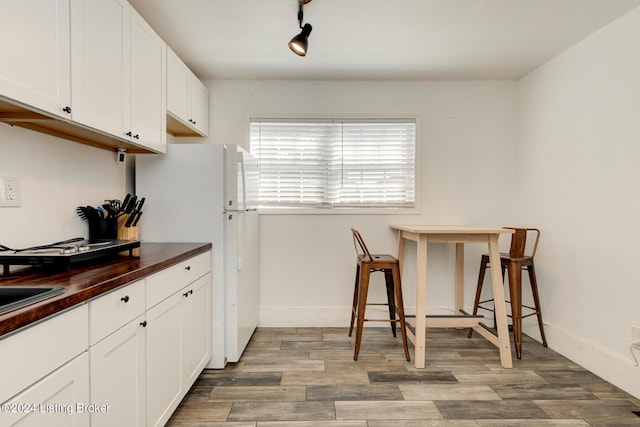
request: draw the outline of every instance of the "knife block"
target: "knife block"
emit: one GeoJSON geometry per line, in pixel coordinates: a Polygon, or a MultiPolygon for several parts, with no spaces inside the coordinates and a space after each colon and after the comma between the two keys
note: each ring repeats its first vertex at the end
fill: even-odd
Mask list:
{"type": "MultiPolygon", "coordinates": [[[[123,215],[118,218],[118,225],[117,229],[118,231],[117,238],[120,240],[139,240],[139,227],[135,226],[125,227],[124,225],[127,219],[128,215],[123,215]]],[[[132,256],[140,256],[139,248],[135,248],[132,252],[132,256]]]]}

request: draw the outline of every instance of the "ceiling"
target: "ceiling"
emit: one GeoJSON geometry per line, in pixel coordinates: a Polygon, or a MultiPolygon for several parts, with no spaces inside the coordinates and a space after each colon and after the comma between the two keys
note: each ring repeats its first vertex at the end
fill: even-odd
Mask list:
{"type": "Polygon", "coordinates": [[[313,25],[307,57],[299,57],[289,50],[287,43],[299,30],[297,18],[298,0],[128,0],[200,79],[291,79],[424,80],[495,79],[517,80],[562,51],[639,5],[640,0],[315,0],[304,6],[304,22],[313,25]]]}

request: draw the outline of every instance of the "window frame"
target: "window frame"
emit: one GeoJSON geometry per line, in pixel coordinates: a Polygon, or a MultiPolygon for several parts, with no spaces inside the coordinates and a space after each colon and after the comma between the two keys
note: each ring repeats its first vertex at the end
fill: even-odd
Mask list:
{"type": "Polygon", "coordinates": [[[420,114],[393,114],[372,114],[352,115],[326,114],[299,115],[295,114],[277,115],[262,115],[252,114],[247,117],[246,132],[247,147],[251,147],[251,124],[258,121],[284,121],[288,120],[301,121],[307,120],[314,121],[332,120],[339,121],[357,121],[412,120],[415,125],[414,164],[415,195],[413,207],[384,206],[380,207],[338,206],[319,206],[315,207],[301,206],[278,206],[259,207],[260,214],[273,215],[368,215],[417,215],[421,213],[421,151],[421,125],[420,114]]]}

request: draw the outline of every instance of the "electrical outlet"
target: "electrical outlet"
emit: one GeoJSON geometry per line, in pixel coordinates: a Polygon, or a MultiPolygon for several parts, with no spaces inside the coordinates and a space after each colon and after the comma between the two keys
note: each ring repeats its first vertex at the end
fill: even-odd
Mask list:
{"type": "Polygon", "coordinates": [[[20,182],[18,177],[4,177],[0,177],[0,207],[17,207],[21,206],[20,182]]]}
{"type": "Polygon", "coordinates": [[[632,329],[632,342],[640,342],[640,327],[638,327],[632,326],[631,331],[632,329]]]}

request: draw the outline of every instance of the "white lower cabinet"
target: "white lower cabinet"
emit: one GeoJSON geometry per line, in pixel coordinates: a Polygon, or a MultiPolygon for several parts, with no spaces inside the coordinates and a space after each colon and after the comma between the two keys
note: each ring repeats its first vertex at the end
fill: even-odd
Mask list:
{"type": "Polygon", "coordinates": [[[80,355],[22,392],[4,404],[0,420],[2,426],[39,427],[87,426],[90,422],[91,411],[95,410],[89,402],[88,354],[85,352],[80,355]]]}
{"type": "Polygon", "coordinates": [[[181,306],[181,338],[183,391],[187,392],[211,358],[211,281],[209,273],[185,289],[181,306]]]}
{"type": "Polygon", "coordinates": [[[147,311],[147,426],[160,426],[164,425],[210,359],[211,353],[211,290],[210,273],[183,288],[147,311]]]}
{"type": "Polygon", "coordinates": [[[91,369],[90,373],[91,395],[91,402],[96,405],[105,405],[108,410],[104,412],[96,412],[91,415],[91,426],[121,426],[142,427],[146,425],[145,397],[146,383],[145,356],[146,352],[145,339],[145,318],[143,314],[90,348],[89,352],[91,369]]]}
{"type": "Polygon", "coordinates": [[[147,312],[148,325],[147,330],[147,374],[148,378],[147,401],[147,426],[160,426],[164,425],[180,402],[182,396],[180,335],[181,335],[180,315],[182,299],[181,294],[175,294],[158,304],[147,312]]]}
{"type": "Polygon", "coordinates": [[[211,294],[210,253],[206,253],[160,271],[142,280],[117,289],[90,302],[89,313],[91,402],[96,405],[110,405],[109,412],[92,414],[91,426],[164,426],[210,359],[211,351],[211,294]]]}

